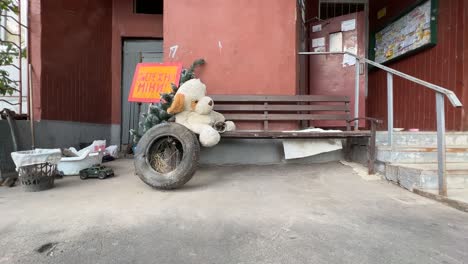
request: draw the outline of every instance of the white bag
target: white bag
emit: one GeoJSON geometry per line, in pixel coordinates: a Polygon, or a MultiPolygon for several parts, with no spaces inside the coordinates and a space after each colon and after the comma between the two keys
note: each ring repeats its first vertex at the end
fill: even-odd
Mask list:
{"type": "Polygon", "coordinates": [[[34,150],[27,151],[11,152],[11,156],[17,168],[32,165],[40,164],[44,163],[48,163],[56,165],[61,160],[62,154],[60,149],[36,149],[34,150]]]}
{"type": "Polygon", "coordinates": [[[106,140],[95,140],[91,145],[79,151],[88,150],[90,150],[92,154],[93,153],[100,152],[104,152],[106,148],[106,140]]]}

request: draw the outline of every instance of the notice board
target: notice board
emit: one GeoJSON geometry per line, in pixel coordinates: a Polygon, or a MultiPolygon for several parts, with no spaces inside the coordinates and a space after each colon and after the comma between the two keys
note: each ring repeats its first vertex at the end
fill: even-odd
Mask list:
{"type": "Polygon", "coordinates": [[[438,8],[438,0],[424,0],[411,7],[382,28],[371,35],[371,48],[370,55],[371,59],[379,63],[387,63],[410,55],[423,49],[431,47],[437,44],[437,30],[438,8]]]}
{"type": "Polygon", "coordinates": [[[133,80],[128,99],[129,102],[143,102],[150,103],[159,102],[162,93],[168,93],[172,91],[172,84],[178,86],[182,67],[182,63],[139,63],[136,68],[133,80]]]}

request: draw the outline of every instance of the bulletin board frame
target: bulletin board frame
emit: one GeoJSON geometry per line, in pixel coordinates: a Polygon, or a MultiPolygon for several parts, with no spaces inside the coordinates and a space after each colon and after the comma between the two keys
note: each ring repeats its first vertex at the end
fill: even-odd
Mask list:
{"type": "Polygon", "coordinates": [[[393,18],[387,23],[379,28],[371,34],[370,38],[369,55],[371,60],[375,61],[376,57],[376,37],[378,33],[391,26],[404,17],[410,14],[416,8],[425,4],[429,1],[431,3],[430,20],[430,32],[431,34],[429,42],[421,46],[414,49],[408,51],[404,53],[380,63],[383,64],[388,64],[411,56],[426,49],[436,46],[438,41],[438,24],[439,4],[439,0],[420,0],[415,3],[407,8],[399,15],[393,18]]]}

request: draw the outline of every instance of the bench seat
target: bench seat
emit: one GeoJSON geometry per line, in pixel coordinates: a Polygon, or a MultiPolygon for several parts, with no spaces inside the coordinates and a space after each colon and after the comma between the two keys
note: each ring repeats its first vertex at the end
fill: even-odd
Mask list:
{"type": "Polygon", "coordinates": [[[275,139],[297,139],[320,138],[332,138],[336,139],[341,138],[354,138],[371,137],[371,131],[354,131],[332,132],[313,132],[279,131],[256,131],[243,130],[239,131],[226,132],[220,135],[224,138],[241,138],[262,139],[266,139],[270,138],[275,139]]]}
{"type": "Polygon", "coordinates": [[[369,174],[375,174],[376,149],[376,130],[377,126],[382,121],[371,118],[352,118],[350,112],[350,99],[346,96],[333,96],[299,95],[292,96],[286,95],[212,95],[215,105],[214,110],[222,113],[229,120],[236,122],[260,122],[263,126],[263,130],[258,131],[244,130],[240,130],[223,133],[221,138],[251,139],[346,139],[345,150],[347,159],[350,159],[353,140],[357,138],[364,138],[369,139],[368,160],[369,174]],[[342,127],[344,131],[340,132],[290,131],[273,131],[269,129],[270,122],[294,122],[298,122],[298,125],[303,128],[314,125],[314,121],[318,121],[317,125],[322,121],[332,121],[342,127]],[[370,122],[370,130],[361,131],[356,129],[351,129],[353,123],[361,119],[370,122]]]}

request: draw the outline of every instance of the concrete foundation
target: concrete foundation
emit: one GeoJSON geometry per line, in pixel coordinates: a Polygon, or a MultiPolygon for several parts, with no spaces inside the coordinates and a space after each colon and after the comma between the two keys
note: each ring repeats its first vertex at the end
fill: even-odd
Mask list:
{"type": "Polygon", "coordinates": [[[287,160],[284,159],[284,152],[282,142],[281,140],[269,139],[241,139],[223,139],[220,144],[213,148],[203,148],[201,156],[200,164],[219,165],[228,165],[245,164],[260,165],[275,164],[298,163],[302,164],[313,163],[324,163],[334,161],[338,161],[344,159],[343,151],[336,151],[325,153],[315,156],[301,159],[287,160]]]}
{"type": "MultiPolygon", "coordinates": [[[[386,166],[385,177],[389,180],[395,182],[407,189],[413,191],[413,189],[417,189],[438,190],[438,183],[437,164],[389,164],[386,166]]],[[[468,188],[468,163],[447,163],[447,185],[449,189],[463,189],[468,188]]]]}
{"type": "MultiPolygon", "coordinates": [[[[394,134],[394,138],[392,146],[388,145],[386,132],[379,132],[377,135],[377,148],[378,170],[384,174],[387,180],[394,182],[407,189],[413,191],[414,189],[437,190],[438,186],[437,161],[437,136],[436,132],[398,132],[394,134]]],[[[446,142],[447,150],[446,154],[447,170],[447,182],[449,190],[458,190],[468,188],[468,133],[464,132],[451,132],[446,134],[446,142]]]]}
{"type": "MultiPolygon", "coordinates": [[[[201,156],[200,164],[219,165],[224,165],[253,164],[257,165],[299,163],[299,164],[322,163],[343,160],[345,155],[342,150],[325,153],[307,158],[290,160],[285,160],[282,140],[268,139],[264,139],[260,140],[256,139],[223,139],[220,144],[213,148],[203,148],[201,156]]],[[[110,125],[83,123],[56,121],[41,121],[35,123],[36,144],[36,148],[54,148],[77,147],[82,143],[90,143],[94,140],[101,139],[105,140],[111,144],[118,144],[120,139],[120,125],[110,125]]],[[[17,121],[20,145],[20,149],[31,149],[31,136],[29,122],[25,121],[17,121]]],[[[367,164],[367,140],[356,141],[352,154],[352,160],[363,164],[367,164]]],[[[6,121],[0,121],[0,133],[9,135],[8,125],[6,121]]],[[[4,151],[8,157],[12,147],[4,151]]],[[[11,141],[8,136],[9,147],[11,145],[11,141]]]]}
{"type": "MultiPolygon", "coordinates": [[[[377,146],[377,159],[382,162],[387,163],[437,163],[437,147],[404,147],[396,146],[392,147],[386,146],[377,146]]],[[[468,148],[463,146],[461,147],[448,147],[447,149],[446,158],[447,162],[454,163],[459,163],[468,162],[468,148]]]]}
{"type": "MultiPolygon", "coordinates": [[[[395,146],[406,147],[437,147],[437,132],[395,132],[393,142],[395,146]]],[[[446,144],[448,147],[463,146],[468,146],[468,132],[448,132],[446,135],[446,144]]],[[[388,145],[388,132],[377,132],[377,145],[384,146],[388,145]]]]}
{"type": "MultiPolygon", "coordinates": [[[[50,121],[44,120],[39,122],[35,122],[35,148],[54,148],[77,147],[82,143],[90,143],[94,140],[99,139],[104,139],[112,143],[111,130],[116,128],[110,125],[73,122],[57,121],[50,121]]],[[[32,148],[31,138],[30,123],[27,121],[16,121],[18,129],[19,142],[20,144],[19,148],[24,150],[32,148]]],[[[1,120],[0,123],[0,134],[10,137],[10,135],[7,121],[1,120]]]]}

